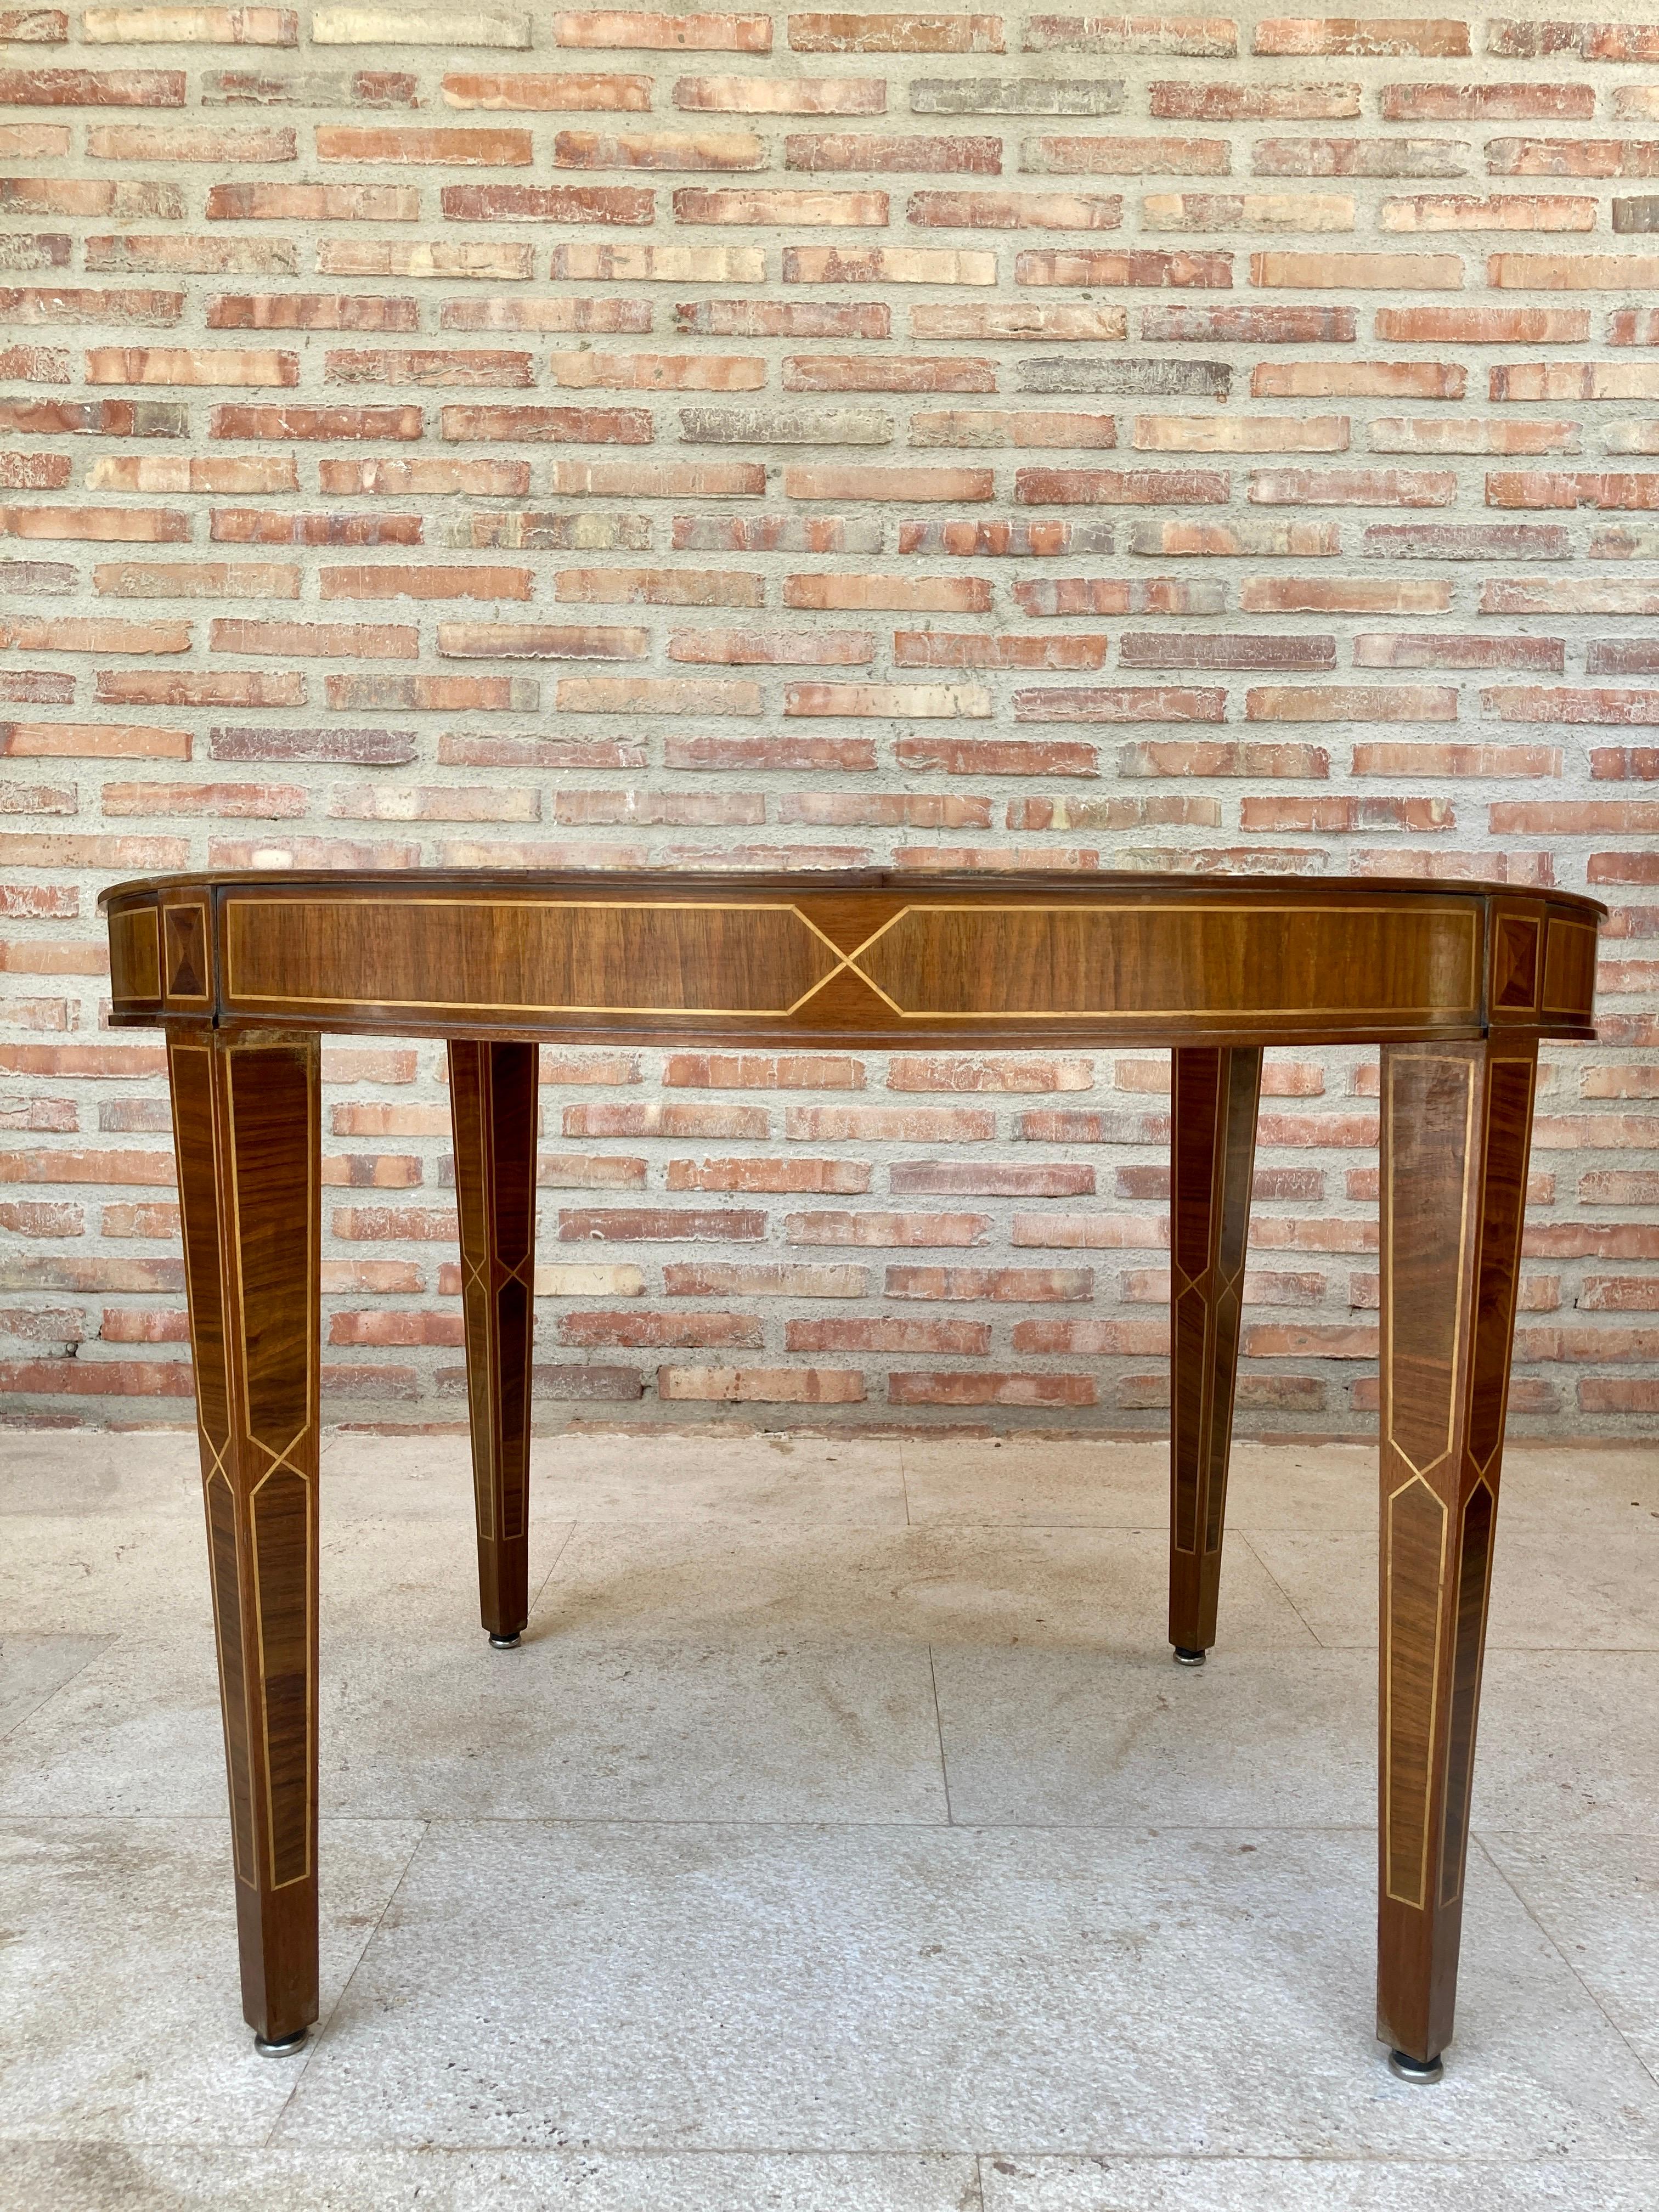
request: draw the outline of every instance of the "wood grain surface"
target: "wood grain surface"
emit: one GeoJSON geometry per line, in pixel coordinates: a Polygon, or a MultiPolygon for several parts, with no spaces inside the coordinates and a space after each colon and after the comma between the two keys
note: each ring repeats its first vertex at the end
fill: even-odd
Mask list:
{"type": "Polygon", "coordinates": [[[258,2034],[276,2040],[317,2018],[317,1638],[319,1310],[319,1046],[317,1037],[229,1038],[211,1032],[171,1036],[169,1060],[210,1572],[225,1738],[245,2015],[258,2034]]]}
{"type": "Polygon", "coordinates": [[[1587,900],[1504,886],[1071,878],[618,878],[413,873],[172,878],[107,892],[114,1020],[167,1030],[247,2019],[271,2038],[316,2017],[319,1037],[329,1030],[444,1035],[449,1055],[482,1618],[493,1636],[512,1638],[526,1623],[539,1039],[602,1035],[644,1042],[836,1039],[866,1049],[938,1040],[1164,1043],[1173,1048],[1170,1641],[1188,1652],[1213,1645],[1263,1045],[1308,1040],[1382,1042],[1382,1474],[1378,2033],[1404,2053],[1432,2059],[1451,2037],[1474,1744],[1540,1038],[1591,1036],[1598,906],[1587,900]]]}
{"type": "Polygon", "coordinates": [[[1562,895],[1435,884],[1098,877],[615,877],[406,871],[392,875],[269,873],[165,879],[108,892],[115,1023],[198,1017],[222,1026],[290,1021],[325,1030],[428,1035],[769,1044],[805,1041],[912,1048],[957,1043],[1343,1042],[1480,1036],[1492,1013],[1509,1025],[1563,1036],[1589,1034],[1598,906],[1562,895]],[[160,956],[143,914],[160,907],[160,956]]]}

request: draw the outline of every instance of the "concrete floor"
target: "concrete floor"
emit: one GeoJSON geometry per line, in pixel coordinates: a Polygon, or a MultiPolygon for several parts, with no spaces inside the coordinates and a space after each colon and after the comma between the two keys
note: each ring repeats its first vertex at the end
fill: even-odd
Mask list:
{"type": "Polygon", "coordinates": [[[239,2015],[220,1733],[193,1441],[180,1434],[8,1433],[0,1454],[0,2208],[70,2212],[1639,2212],[1659,2207],[1659,1452],[1515,1448],[1506,1466],[1476,1790],[1458,2034],[1437,2090],[1395,2084],[1372,2040],[1375,1470],[1359,1446],[1238,1448],[1218,1650],[1200,1674],[1173,1667],[1164,1636],[1165,1455],[1158,1444],[591,1434],[538,1442],[531,1630],[518,1653],[492,1654],[476,1625],[465,1443],[332,1435],[323,1462],[323,2024],[302,2059],[257,2057],[239,2015]]]}

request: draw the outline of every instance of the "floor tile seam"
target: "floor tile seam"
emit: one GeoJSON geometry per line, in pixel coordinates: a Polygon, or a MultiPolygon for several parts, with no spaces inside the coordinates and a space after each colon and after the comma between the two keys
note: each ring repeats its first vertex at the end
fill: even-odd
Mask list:
{"type": "MultiPolygon", "coordinates": [[[[564,1535],[561,1540],[552,1559],[533,1593],[528,1600],[526,1609],[526,1626],[531,1620],[553,1578],[580,1524],[577,1517],[572,1516],[566,1524],[564,1535]]],[[[556,1524],[563,1516],[555,1516],[556,1524]]]]}
{"type": "MultiPolygon", "coordinates": [[[[1517,1843],[1558,1841],[1564,1832],[1559,1828],[1531,1826],[1522,1823],[1502,1823],[1476,1822],[1471,1826],[1471,1839],[1486,1845],[1487,1840],[1510,1839],[1517,1843]]],[[[1592,1832],[1597,1840],[1650,1844],[1654,1838],[1651,1828],[1632,1827],[1627,1829],[1598,1827],[1592,1832]]]]}
{"type": "Polygon", "coordinates": [[[1473,1831],[1471,1839],[1477,1844],[1486,1864],[1496,1874],[1547,1945],[1561,1961],[1581,1990],[1629,2053],[1640,2071],[1659,2087],[1659,2069],[1644,2057],[1595,1989],[1591,1987],[1561,1941],[1543,1922],[1523,1893],[1487,1846],[1483,1835],[1473,1831]]]}
{"type": "Polygon", "coordinates": [[[332,2022],[344,2002],[374,1942],[402,1889],[413,1864],[429,1833],[430,1823],[422,1821],[385,1901],[358,1948],[356,1957],[326,2014],[321,2014],[301,2056],[301,2062],[258,2148],[264,2150],[275,2147],[276,2135],[332,2022]]]}
{"type": "Polygon", "coordinates": [[[1241,1539],[1266,1576],[1272,1588],[1276,1590],[1306,1632],[1312,1649],[1318,1650],[1344,1648],[1327,1644],[1249,1534],[1242,1531],[1234,1531],[1236,1539],[1241,1539]]]}
{"type": "MultiPolygon", "coordinates": [[[[103,1649],[88,1652],[70,1674],[48,1689],[36,1702],[17,1716],[0,1731],[0,1744],[3,1744],[18,1730],[70,1688],[94,1661],[105,1656],[103,1649]]],[[[118,1634],[107,1632],[99,1641],[106,1647],[120,1641],[118,1634]]],[[[64,1631],[40,1632],[46,1635],[92,1635],[94,1632],[64,1631]]],[[[31,1632],[18,1632],[19,1638],[28,1635],[31,1632]]]]}
{"type": "MultiPolygon", "coordinates": [[[[1607,1644],[1523,1644],[1503,1641],[1488,1632],[1484,1647],[1488,1656],[1495,1654],[1526,1657],[1635,1657],[1659,1656],[1659,1643],[1607,1644]]],[[[1373,1638],[1366,1643],[1320,1641],[1308,1649],[1336,1656],[1360,1652],[1375,1655],[1380,1648],[1380,1639],[1373,1638]]],[[[1276,1650],[1294,1650],[1305,1647],[1232,1644],[1227,1647],[1229,1656],[1264,1656],[1276,1650]]]]}
{"type": "MultiPolygon", "coordinates": [[[[62,1813],[29,1812],[0,1807],[0,1831],[56,1826],[77,1829],[97,1826],[118,1826],[145,1824],[208,1827],[222,1826],[228,1838],[229,1819],[228,1812],[62,1813]]],[[[413,1813],[378,1814],[337,1814],[324,1811],[319,1817],[328,1826],[428,1826],[433,1816],[413,1813]]]]}
{"type": "Polygon", "coordinates": [[[945,1826],[955,1826],[949,1771],[938,1683],[934,1649],[930,1641],[927,1648],[941,1784],[945,1804],[945,1826]]]}
{"type": "MultiPolygon", "coordinates": [[[[440,2141],[429,2137],[378,2137],[367,2142],[359,2136],[289,2134],[253,2145],[180,2138],[9,2136],[0,2127],[0,2141],[28,2144],[88,2144],[179,2151],[222,2149],[246,2155],[270,2150],[298,2157],[308,2153],[546,2160],[808,2160],[938,2164],[1002,2160],[1057,2165],[1199,2166],[1334,2167],[1353,2174],[1381,2167],[1436,2174],[1474,2168],[1536,2170],[1540,2161],[1518,2150],[1421,2152],[1397,2148],[1342,2156],[1322,2153],[1268,2152],[1012,2143],[842,2144],[767,2142],[687,2145],[587,2140],[579,2143],[543,2145],[515,2138],[440,2141]]],[[[1639,2173],[1659,2169],[1659,2159],[1637,2153],[1628,2158],[1552,2156],[1549,2167],[1569,2173],[1639,2173]]]]}
{"type": "MultiPolygon", "coordinates": [[[[137,1652],[167,1650],[210,1628],[210,1622],[181,1620],[171,1627],[146,1629],[127,1625],[96,1629],[76,1623],[70,1626],[33,1625],[7,1632],[16,1641],[79,1637],[95,1640],[106,1648],[94,1652],[47,1697],[54,1697],[118,1643],[137,1652]]],[[[1523,1644],[1487,1637],[1487,1653],[1517,1658],[1574,1658],[1586,1661],[1659,1657],[1659,1642],[1523,1644]]],[[[1281,1657],[1290,1654],[1337,1657],[1377,1651],[1377,1642],[1323,1642],[1287,1595],[1285,1600],[1314,1640],[1304,1644],[1220,1640],[1224,1660],[1281,1657]]],[[[848,1618],[841,1621],[781,1622],[770,1625],[793,1633],[811,1630],[801,1640],[828,1644],[857,1653],[872,1649],[859,1622],[848,1618]]],[[[945,1642],[894,1632],[890,1645],[892,1650],[1030,1653],[1036,1646],[1020,1642],[945,1642]]],[[[658,1632],[632,1637],[618,1626],[599,1632],[611,1640],[626,1640],[633,1648],[680,1649],[688,1642],[707,1643],[708,1636],[658,1632]]],[[[337,1648],[384,1642],[384,1630],[373,1626],[359,1611],[351,1616],[362,1626],[324,1628],[325,1640],[337,1648]]],[[[1128,1658],[1160,1649],[1150,1642],[1122,1646],[1069,1642],[1053,1645],[1052,1653],[1128,1658]]],[[[538,1589],[532,1608],[544,1598],[555,1571],[550,1569],[538,1589]]]]}
{"type": "MultiPolygon", "coordinates": [[[[104,2149],[225,2154],[234,2159],[253,2159],[270,2150],[301,2160],[307,2153],[453,2160],[504,2157],[555,2163],[599,2159],[639,2161],[797,2159],[868,2164],[973,2162],[1004,2158],[1067,2165],[1089,2164],[1334,2168],[1347,2171],[1389,2166],[1430,2172],[1475,2168],[1535,2167],[1538,2162],[1516,2152],[1378,2150],[1346,2156],[1326,2152],[1249,2152],[1194,2149],[1092,2150],[1073,2147],[1030,2151],[999,2143],[974,2148],[895,2148],[787,2143],[730,2146],[594,2143],[545,2146],[510,2140],[472,2142],[309,2136],[252,2143],[216,2137],[15,2134],[0,2123],[0,2142],[18,2151],[104,2149]]],[[[1578,2174],[1642,2172],[1659,2168],[1659,2159],[1638,2153],[1623,2158],[1600,2154],[1551,2160],[1551,2170],[1578,2174]]]]}

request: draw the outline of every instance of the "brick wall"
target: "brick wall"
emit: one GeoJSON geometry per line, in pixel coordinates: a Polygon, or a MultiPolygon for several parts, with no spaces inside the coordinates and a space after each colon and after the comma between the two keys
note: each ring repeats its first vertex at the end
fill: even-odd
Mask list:
{"type": "MultiPolygon", "coordinates": [[[[1618,1433],[1659,1413],[1656,967],[1659,746],[1659,20],[562,12],[501,4],[0,8],[0,1377],[15,1418],[137,1419],[187,1413],[182,1287],[158,1044],[106,1031],[97,887],[122,874],[196,865],[1012,866],[1489,877],[1590,889],[1611,902],[1601,1048],[1547,1055],[1519,1340],[1516,1424],[1618,1433]]],[[[804,1401],[843,1419],[1155,1423],[1165,1396],[1167,1061],[1156,1054],[848,1058],[547,1053],[539,1356],[544,1396],[674,1415],[730,1397],[775,1420],[804,1401]]],[[[336,1418],[457,1419],[461,1340],[441,1051],[349,1042],[326,1051],[326,1375],[336,1418]]],[[[1242,1395],[1256,1426],[1352,1429],[1375,1407],[1375,1059],[1298,1050],[1269,1060],[1242,1395]]]]}

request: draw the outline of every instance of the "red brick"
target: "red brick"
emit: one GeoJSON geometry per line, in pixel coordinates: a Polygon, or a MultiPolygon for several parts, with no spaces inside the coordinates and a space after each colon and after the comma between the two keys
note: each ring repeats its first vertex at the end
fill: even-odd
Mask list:
{"type": "Polygon", "coordinates": [[[1590,507],[1603,510],[1642,511],[1659,507],[1659,472],[1630,473],[1614,471],[1583,472],[1532,471],[1489,472],[1486,480],[1486,504],[1491,507],[1524,509],[1590,507]]]}
{"type": "Polygon", "coordinates": [[[1054,721],[1097,723],[1218,722],[1226,720],[1226,694],[1219,687],[1139,686],[1092,686],[1025,690],[1014,694],[1015,720],[1021,721],[1054,721]]]}
{"type": "Polygon", "coordinates": [[[1152,250],[1074,250],[1045,249],[1022,252],[1015,256],[1016,282],[1030,286],[1230,289],[1232,283],[1232,257],[1226,253],[1152,250]]]}
{"type": "Polygon", "coordinates": [[[1102,504],[1225,504],[1231,497],[1231,478],[1226,471],[1196,470],[1068,470],[1032,467],[1016,471],[1015,498],[1024,505],[1102,504]]]}
{"type": "Polygon", "coordinates": [[[1103,665],[1108,644],[1104,637],[1051,637],[899,630],[894,633],[894,660],[897,667],[1034,670],[1093,670],[1103,665]]]}
{"type": "Polygon", "coordinates": [[[323,599],[526,599],[531,596],[532,574],[526,569],[506,568],[461,568],[427,565],[406,567],[378,565],[322,568],[319,580],[323,599]]]}
{"type": "Polygon", "coordinates": [[[1447,632],[1363,633],[1353,639],[1353,661],[1356,667],[1524,667],[1560,673],[1565,665],[1565,642],[1559,639],[1520,635],[1480,635],[1447,632]]]}
{"type": "Polygon", "coordinates": [[[663,1268],[664,1289],[670,1297],[792,1297],[804,1299],[854,1298],[867,1294],[869,1270],[858,1266],[792,1263],[667,1263],[663,1268]]]}
{"type": "Polygon", "coordinates": [[[1364,532],[1364,551],[1373,557],[1482,561],[1498,559],[1564,559],[1571,550],[1566,532],[1559,527],[1522,525],[1439,525],[1369,526],[1364,532]]]}
{"type": "Polygon", "coordinates": [[[599,10],[561,14],[553,18],[554,43],[561,47],[682,51],[727,51],[763,54],[772,50],[772,23],[767,14],[662,13],[642,11],[599,10]]]}
{"type": "Polygon", "coordinates": [[[331,349],[325,356],[325,381],[331,384],[408,384],[441,387],[528,386],[534,380],[532,358],[527,353],[426,349],[331,349]]]}
{"type": "Polygon", "coordinates": [[[1194,614],[1219,612],[1223,603],[1214,586],[1165,579],[1149,583],[1102,577],[1057,579],[1034,584],[1016,583],[1012,590],[1016,601],[1028,616],[1048,617],[1124,614],[1194,614]]]}
{"type": "Polygon", "coordinates": [[[227,404],[211,410],[210,434],[216,438],[260,441],[270,439],[313,441],[390,440],[415,441],[422,436],[422,410],[416,405],[376,407],[227,404]]]}
{"type": "Polygon", "coordinates": [[[1299,84],[1249,84],[1239,82],[1196,82],[1182,79],[1155,81],[1149,87],[1149,112],[1155,119],[1237,122],[1355,118],[1360,112],[1361,88],[1354,83],[1299,84]]]}
{"type": "Polygon", "coordinates": [[[453,222],[537,221],[562,223],[632,226],[648,224],[653,220],[656,197],[649,187],[562,184],[548,185],[481,184],[442,186],[439,194],[443,217],[453,222]]]}
{"type": "Polygon", "coordinates": [[[1589,336],[1589,312],[1583,309],[1412,307],[1377,308],[1374,321],[1377,338],[1403,343],[1492,344],[1583,343],[1589,336]]]}
{"type": "Polygon", "coordinates": [[[1448,59],[1469,55],[1470,48],[1468,26],[1455,19],[1424,20],[1282,18],[1259,21],[1255,30],[1251,51],[1259,55],[1291,56],[1331,55],[1375,57],[1408,56],[1448,59]]]}
{"type": "Polygon", "coordinates": [[[908,358],[865,361],[856,357],[796,356],[783,362],[783,390],[812,392],[878,391],[901,392],[989,392],[996,390],[995,367],[988,362],[908,358]]]}
{"type": "Polygon", "coordinates": [[[1122,220],[1122,196],[961,190],[957,191],[919,191],[910,195],[906,211],[911,224],[926,228],[1110,230],[1118,228],[1122,220]]]}
{"type": "Polygon", "coordinates": [[[992,285],[997,281],[996,254],[971,248],[792,246],[783,248],[781,270],[784,283],[826,283],[855,287],[876,283],[992,285]]]}
{"type": "Polygon", "coordinates": [[[1032,775],[1092,776],[1098,773],[1097,749],[1091,745],[1072,742],[960,738],[943,736],[907,736],[898,739],[893,748],[896,758],[906,767],[944,771],[954,775],[1032,775]]]}
{"type": "Polygon", "coordinates": [[[480,440],[495,443],[508,441],[646,444],[651,442],[654,428],[647,409],[529,405],[448,406],[441,410],[441,434],[446,440],[480,440]]]}
{"type": "Polygon", "coordinates": [[[184,71],[159,70],[94,70],[64,68],[0,69],[0,104],[37,106],[181,107],[185,102],[185,80],[184,71]]]}
{"type": "Polygon", "coordinates": [[[983,1268],[890,1266],[885,1271],[884,1291],[889,1298],[1024,1304],[1087,1300],[1094,1295],[1095,1278],[1093,1269],[983,1268]]]}
{"type": "Polygon", "coordinates": [[[440,326],[446,330],[486,331],[537,331],[606,334],[648,331],[653,325],[650,302],[643,301],[539,297],[473,300],[454,299],[444,301],[440,312],[440,326]]]}
{"type": "MultiPolygon", "coordinates": [[[[789,575],[784,579],[783,604],[791,608],[816,611],[834,610],[850,611],[882,609],[908,613],[972,614],[990,611],[992,590],[988,580],[973,578],[902,578],[881,575],[823,574],[789,575]]],[[[755,597],[745,604],[761,605],[760,580],[756,578],[755,597]]]]}
{"type": "Polygon", "coordinates": [[[759,1348],[764,1341],[761,1324],[749,1316],[731,1314],[635,1312],[586,1313],[562,1316],[557,1327],[560,1342],[585,1346],[734,1348],[759,1348]]]}
{"type": "Polygon", "coordinates": [[[1091,1406],[1097,1402],[1096,1380],[1089,1376],[1014,1373],[921,1371],[890,1373],[888,1378],[889,1403],[902,1406],[938,1405],[1091,1406]]]}
{"type": "Polygon", "coordinates": [[[1659,722],[1659,690],[1593,687],[1579,690],[1517,685],[1495,687],[1481,691],[1481,710],[1504,721],[1543,721],[1568,725],[1650,725],[1659,722]]]}
{"type": "Polygon", "coordinates": [[[1252,398],[1297,398],[1372,397],[1460,399],[1466,391],[1467,373],[1461,366],[1432,362],[1334,362],[1261,363],[1252,373],[1250,391],[1252,398]]]}
{"type": "Polygon", "coordinates": [[[1451,505],[1456,498],[1457,481],[1455,472],[1391,468],[1322,470],[1287,469],[1256,471],[1251,474],[1247,495],[1250,503],[1263,505],[1305,504],[1427,507],[1451,505]]]}
{"type": "Polygon", "coordinates": [[[1362,721],[1449,721],[1457,719],[1458,694],[1455,686],[1419,685],[1395,687],[1362,686],[1252,687],[1247,695],[1247,719],[1253,720],[1362,721]]]}
{"type": "Polygon", "coordinates": [[[795,14],[787,18],[790,47],[797,52],[868,52],[894,54],[1000,53],[1005,51],[1002,17],[997,15],[947,13],[795,14]]]}
{"type": "Polygon", "coordinates": [[[1276,250],[1255,253],[1250,256],[1250,281],[1255,285],[1308,289],[1382,289],[1390,290],[1458,289],[1464,281],[1462,257],[1451,254],[1305,252],[1276,250]]]}
{"type": "Polygon", "coordinates": [[[1383,119],[1392,121],[1453,120],[1480,121],[1527,118],[1588,119],[1595,113],[1595,92],[1589,84],[1479,82],[1471,84],[1401,83],[1383,87],[1378,109],[1383,119]]]}
{"type": "Polygon", "coordinates": [[[1120,664],[1124,667],[1207,670],[1291,668],[1330,668],[1335,665],[1336,645],[1334,636],[1313,635],[1166,634],[1152,632],[1125,634],[1120,643],[1120,664]]]}
{"type": "Polygon", "coordinates": [[[1149,342],[1243,344],[1352,342],[1358,335],[1357,313],[1352,308],[1330,306],[1267,307],[1252,305],[1195,306],[1185,304],[1141,309],[1139,325],[1141,337],[1149,342]]]}
{"type": "Polygon", "coordinates": [[[867,1395],[865,1377],[856,1372],[800,1367],[761,1370],[661,1368],[658,1371],[659,1395],[666,1400],[688,1399],[768,1403],[857,1403],[867,1395]]]}

